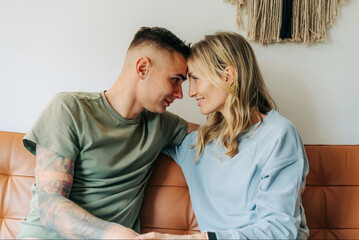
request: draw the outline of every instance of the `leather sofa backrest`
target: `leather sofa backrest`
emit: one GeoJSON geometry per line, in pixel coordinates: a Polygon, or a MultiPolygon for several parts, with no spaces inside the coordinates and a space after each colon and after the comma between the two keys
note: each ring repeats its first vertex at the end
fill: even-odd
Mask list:
{"type": "Polygon", "coordinates": [[[145,191],[145,195],[140,214],[141,222],[142,232],[149,232],[153,231],[165,233],[178,234],[190,234],[199,232],[199,230],[190,199],[189,192],[186,182],[180,167],[170,158],[165,155],[159,155],[159,156],[155,163],[153,171],[145,191]]]}
{"type": "Polygon", "coordinates": [[[19,221],[27,216],[30,210],[31,190],[31,185],[35,180],[34,175],[35,161],[35,157],[22,146],[22,139],[24,134],[20,133],[0,132],[0,190],[1,194],[0,203],[0,239],[14,239],[18,233],[19,229],[19,221]]]}
{"type": "MultiPolygon", "coordinates": [[[[333,145],[329,146],[319,145],[307,145],[306,150],[310,164],[310,172],[307,179],[306,189],[303,195],[303,203],[310,231],[310,239],[359,239],[359,145],[347,146],[333,145]]],[[[147,186],[144,201],[140,212],[142,228],[142,232],[156,231],[165,233],[182,234],[188,234],[198,232],[198,228],[191,204],[187,186],[180,168],[169,157],[160,156],[155,164],[153,173],[147,186]]],[[[22,145],[23,133],[0,132],[0,239],[10,239],[15,238],[19,230],[19,221],[28,215],[31,196],[31,185],[34,181],[35,157],[28,152],[22,145]]]]}
{"type": "Polygon", "coordinates": [[[302,198],[308,225],[310,229],[310,237],[318,239],[359,239],[359,145],[333,145],[329,146],[321,145],[305,145],[310,167],[310,171],[306,183],[306,188],[302,198]]]}

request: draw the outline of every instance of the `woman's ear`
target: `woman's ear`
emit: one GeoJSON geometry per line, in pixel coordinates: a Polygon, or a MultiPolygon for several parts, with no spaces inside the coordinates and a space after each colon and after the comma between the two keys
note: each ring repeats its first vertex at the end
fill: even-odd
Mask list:
{"type": "Polygon", "coordinates": [[[137,74],[140,79],[144,79],[148,74],[149,70],[151,66],[151,62],[149,58],[147,57],[142,57],[137,61],[136,66],[136,70],[137,74]]]}
{"type": "Polygon", "coordinates": [[[224,78],[225,82],[231,86],[232,86],[234,82],[236,79],[236,73],[235,69],[231,66],[228,66],[224,69],[225,73],[224,78]]]}

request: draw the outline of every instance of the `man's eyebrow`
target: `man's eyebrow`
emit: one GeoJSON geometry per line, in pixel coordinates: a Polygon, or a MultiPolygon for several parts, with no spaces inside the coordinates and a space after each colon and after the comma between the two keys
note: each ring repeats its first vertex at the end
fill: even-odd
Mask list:
{"type": "Polygon", "coordinates": [[[186,77],[182,74],[176,74],[177,77],[179,77],[184,81],[188,78],[186,77]]]}

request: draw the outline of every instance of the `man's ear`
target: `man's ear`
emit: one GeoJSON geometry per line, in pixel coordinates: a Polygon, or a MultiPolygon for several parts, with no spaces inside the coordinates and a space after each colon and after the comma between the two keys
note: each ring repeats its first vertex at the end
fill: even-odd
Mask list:
{"type": "Polygon", "coordinates": [[[137,75],[138,75],[140,79],[144,79],[148,74],[149,70],[151,66],[151,62],[149,58],[147,57],[142,57],[137,61],[136,65],[136,69],[137,75]]]}
{"type": "Polygon", "coordinates": [[[233,85],[233,84],[236,79],[236,71],[232,66],[228,66],[223,70],[225,71],[224,78],[225,82],[231,86],[233,85]]]}

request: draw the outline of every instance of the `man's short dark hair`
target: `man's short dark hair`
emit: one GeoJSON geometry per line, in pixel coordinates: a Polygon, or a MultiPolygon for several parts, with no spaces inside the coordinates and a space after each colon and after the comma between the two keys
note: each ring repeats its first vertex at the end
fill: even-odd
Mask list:
{"type": "Polygon", "coordinates": [[[165,50],[172,52],[172,51],[176,51],[182,55],[187,59],[190,53],[190,45],[181,40],[175,35],[170,31],[164,28],[160,27],[141,27],[137,32],[134,37],[129,47],[131,49],[136,47],[142,44],[151,44],[160,49],[165,50]]]}

